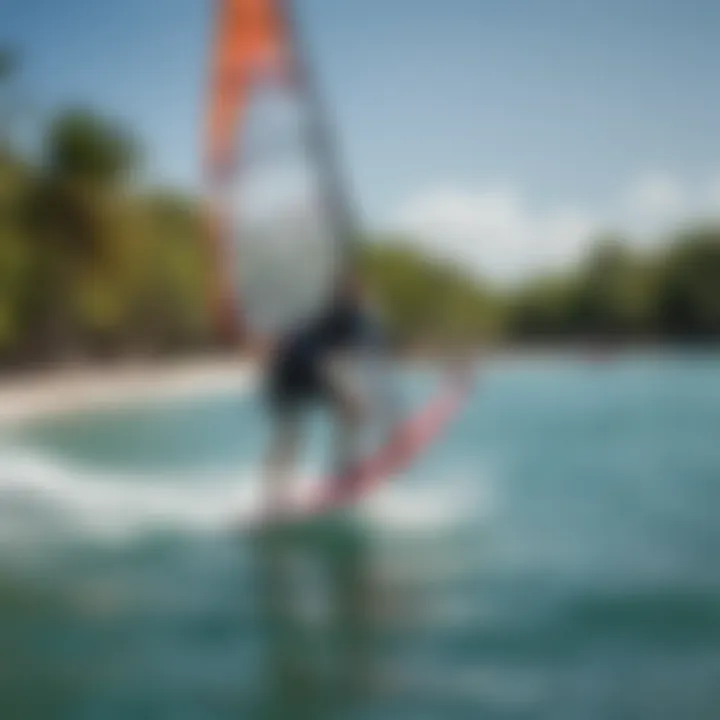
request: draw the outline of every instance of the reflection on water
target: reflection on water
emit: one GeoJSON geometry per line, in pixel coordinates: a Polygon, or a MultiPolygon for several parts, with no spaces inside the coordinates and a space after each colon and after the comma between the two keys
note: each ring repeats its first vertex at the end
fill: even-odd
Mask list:
{"type": "Polygon", "coordinates": [[[309,525],[256,532],[255,536],[217,538],[180,554],[166,539],[143,547],[125,547],[99,554],[85,550],[38,559],[0,585],[1,649],[0,716],[4,718],[147,717],[199,717],[304,718],[371,717],[389,702],[400,702],[408,686],[394,666],[394,653],[409,636],[417,638],[429,597],[427,591],[437,585],[429,574],[434,566],[407,555],[403,549],[393,558],[367,534],[367,527],[343,517],[309,525]]]}
{"type": "Polygon", "coordinates": [[[361,708],[374,685],[372,656],[376,614],[383,591],[381,578],[374,569],[366,539],[351,525],[336,524],[333,528],[315,529],[309,533],[288,531],[270,532],[259,538],[256,547],[258,597],[267,648],[264,657],[258,718],[302,717],[339,717],[341,712],[361,708]]]}

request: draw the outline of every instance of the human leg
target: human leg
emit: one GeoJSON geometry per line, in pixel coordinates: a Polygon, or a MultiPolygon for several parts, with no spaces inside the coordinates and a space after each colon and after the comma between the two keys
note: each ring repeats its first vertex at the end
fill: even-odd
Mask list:
{"type": "Polygon", "coordinates": [[[265,505],[270,515],[281,513],[288,503],[288,494],[294,468],[297,464],[300,436],[300,422],[298,412],[293,409],[275,409],[272,416],[271,437],[265,467],[264,487],[265,505]]]}

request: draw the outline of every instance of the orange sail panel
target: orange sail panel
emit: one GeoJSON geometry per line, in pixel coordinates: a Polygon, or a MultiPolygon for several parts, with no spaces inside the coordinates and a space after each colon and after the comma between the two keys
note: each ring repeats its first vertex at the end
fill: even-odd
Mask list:
{"type": "Polygon", "coordinates": [[[275,338],[314,318],[326,308],[346,257],[349,232],[339,178],[316,94],[298,48],[290,0],[220,0],[210,81],[206,157],[209,175],[211,227],[209,240],[214,272],[213,305],[220,332],[230,341],[275,338]]]}
{"type": "Polygon", "coordinates": [[[237,299],[236,281],[229,269],[229,220],[225,203],[226,190],[234,172],[247,110],[255,84],[271,80],[288,79],[290,75],[290,40],[289,25],[285,16],[285,0],[216,0],[216,27],[213,45],[205,147],[205,160],[211,187],[208,223],[208,238],[215,278],[212,303],[220,335],[227,341],[235,343],[241,339],[245,330],[237,299]]]}
{"type": "Polygon", "coordinates": [[[242,131],[243,119],[253,85],[264,80],[289,77],[290,61],[290,36],[283,0],[218,0],[218,18],[213,57],[208,125],[207,154],[210,174],[215,178],[232,170],[237,154],[237,139],[242,131]]]}

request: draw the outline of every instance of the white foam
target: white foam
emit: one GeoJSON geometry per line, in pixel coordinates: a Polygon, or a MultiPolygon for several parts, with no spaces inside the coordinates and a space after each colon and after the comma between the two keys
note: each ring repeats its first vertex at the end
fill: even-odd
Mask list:
{"type": "Polygon", "coordinates": [[[131,536],[141,532],[164,530],[209,531],[227,529],[240,517],[244,517],[256,507],[259,500],[256,483],[246,482],[247,472],[234,472],[232,482],[227,474],[205,473],[181,477],[136,477],[90,472],[54,458],[44,457],[34,452],[20,450],[0,455],[0,505],[11,499],[38,517],[51,518],[56,525],[75,529],[77,533],[118,538],[131,536]]]}
{"type": "MultiPolygon", "coordinates": [[[[263,500],[262,485],[258,467],[244,467],[141,476],[106,473],[79,467],[65,460],[40,454],[35,450],[4,446],[0,451],[0,525],[6,520],[16,520],[5,524],[5,535],[15,526],[22,526],[26,534],[34,528],[40,535],[61,533],[107,540],[127,540],[155,532],[192,533],[221,533],[253,524],[259,519],[263,500]]],[[[477,518],[491,509],[492,499],[485,489],[475,481],[471,483],[460,474],[426,485],[402,481],[389,485],[361,503],[357,514],[362,521],[395,532],[427,532],[456,526],[464,521],[477,518]]],[[[303,503],[318,487],[320,475],[308,468],[302,472],[293,494],[293,502],[303,503]]]]}
{"type": "Polygon", "coordinates": [[[491,488],[484,478],[479,480],[476,473],[465,473],[456,469],[450,471],[443,477],[432,483],[405,483],[389,484],[363,503],[361,512],[373,522],[384,527],[405,532],[423,532],[455,528],[467,522],[480,520],[492,513],[495,503],[491,488]]]}

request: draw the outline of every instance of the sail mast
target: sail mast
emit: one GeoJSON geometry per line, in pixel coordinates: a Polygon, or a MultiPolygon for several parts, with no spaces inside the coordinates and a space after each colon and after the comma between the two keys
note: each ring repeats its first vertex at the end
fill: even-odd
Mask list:
{"type": "Polygon", "coordinates": [[[347,176],[342,171],[336,139],[303,42],[292,0],[280,0],[287,26],[290,39],[291,65],[298,91],[304,100],[308,113],[305,130],[309,151],[318,164],[320,191],[330,215],[332,229],[340,245],[339,269],[341,273],[354,270],[358,262],[359,240],[359,230],[347,185],[347,176]]]}

